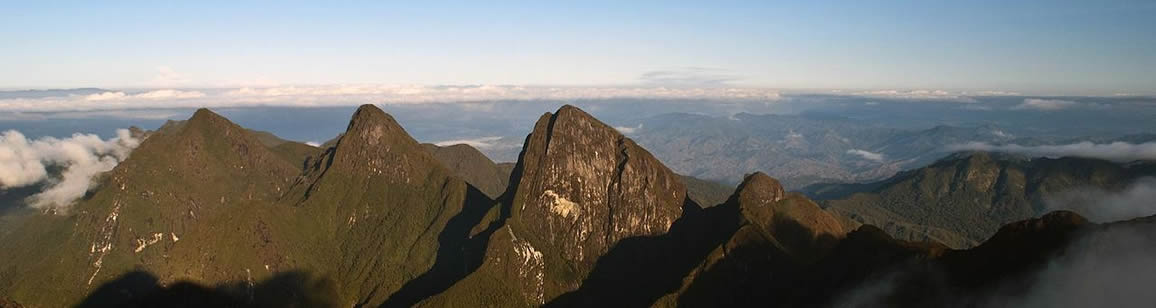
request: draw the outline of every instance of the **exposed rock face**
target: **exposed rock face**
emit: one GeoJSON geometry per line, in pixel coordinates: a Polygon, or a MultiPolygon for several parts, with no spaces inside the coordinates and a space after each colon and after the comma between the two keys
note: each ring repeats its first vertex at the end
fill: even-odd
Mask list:
{"type": "Polygon", "coordinates": [[[756,172],[745,177],[743,182],[736,191],[739,199],[745,201],[746,204],[756,203],[760,205],[764,205],[776,202],[782,200],[786,194],[783,188],[777,180],[761,172],[756,172]]]}
{"type": "Polygon", "coordinates": [[[555,255],[579,268],[589,266],[619,240],[628,237],[664,234],[680,215],[685,198],[685,189],[679,178],[646,151],[611,127],[600,122],[575,107],[565,105],[554,114],[543,115],[527,141],[521,159],[522,166],[513,203],[514,215],[525,227],[514,231],[530,233],[525,237],[547,253],[555,255]]]}
{"type": "Polygon", "coordinates": [[[777,237],[783,237],[788,235],[778,233],[785,228],[782,224],[792,224],[796,227],[801,227],[796,232],[804,232],[809,234],[792,234],[789,236],[811,236],[805,241],[810,241],[822,236],[828,236],[832,238],[841,238],[846,232],[846,228],[836,216],[822,209],[818,205],[803,197],[796,195],[788,196],[778,181],[760,172],[747,176],[737,191],[735,197],[745,219],[766,228],[768,232],[777,237]]]}
{"type": "Polygon", "coordinates": [[[686,190],[678,176],[665,167],[649,153],[611,127],[572,106],[564,106],[555,113],[542,115],[527,139],[503,202],[510,213],[508,222],[490,238],[482,268],[449,290],[422,303],[431,306],[441,306],[462,300],[499,306],[542,305],[564,293],[576,290],[608,251],[625,238],[665,235],[681,216],[686,201],[686,190]]]}

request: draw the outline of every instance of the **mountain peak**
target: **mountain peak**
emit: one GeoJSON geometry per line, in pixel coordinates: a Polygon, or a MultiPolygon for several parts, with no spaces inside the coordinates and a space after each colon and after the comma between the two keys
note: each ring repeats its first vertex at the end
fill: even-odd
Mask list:
{"type": "Polygon", "coordinates": [[[388,183],[403,183],[409,185],[416,185],[418,180],[424,179],[431,173],[441,174],[445,172],[444,167],[438,162],[389,115],[374,105],[366,104],[360,106],[351,117],[346,131],[338,138],[335,146],[326,150],[321,159],[313,161],[307,172],[310,178],[309,182],[316,184],[330,170],[340,170],[334,174],[355,178],[378,177],[388,183]]]}
{"type": "Polygon", "coordinates": [[[351,118],[351,122],[368,121],[378,120],[389,116],[385,112],[378,107],[372,104],[363,104],[358,107],[351,118]]]}
{"type": "MultiPolygon", "coordinates": [[[[757,172],[746,176],[728,203],[737,203],[748,220],[753,221],[766,227],[770,230],[778,229],[779,225],[787,221],[804,228],[815,235],[825,234],[837,237],[842,237],[846,233],[841,223],[830,213],[824,210],[812,201],[798,194],[788,195],[777,180],[761,172],[757,172]]],[[[807,242],[813,240],[808,237],[807,242]]]]}
{"type": "Polygon", "coordinates": [[[735,197],[745,200],[757,200],[761,203],[772,203],[781,200],[785,197],[785,190],[777,180],[762,172],[756,172],[746,176],[741,184],[737,187],[735,197]]]}
{"type": "Polygon", "coordinates": [[[575,286],[597,260],[621,239],[638,236],[654,236],[666,233],[675,220],[682,216],[682,207],[686,201],[686,189],[677,176],[649,153],[614,129],[574,106],[566,105],[556,111],[542,116],[527,139],[511,182],[513,219],[519,222],[511,232],[537,250],[565,264],[547,264],[548,271],[577,270],[578,275],[569,278],[575,286]]]}
{"type": "Polygon", "coordinates": [[[198,108],[194,113],[189,119],[188,122],[191,123],[209,121],[219,121],[223,120],[226,121],[228,120],[207,108],[198,108]]]}
{"type": "Polygon", "coordinates": [[[341,138],[343,142],[339,142],[339,146],[344,143],[348,146],[350,142],[368,146],[376,146],[383,143],[394,143],[399,142],[413,146],[417,146],[417,142],[411,138],[393,117],[374,105],[370,104],[364,104],[359,107],[352,116],[346,131],[341,138]]]}
{"type": "Polygon", "coordinates": [[[173,127],[181,131],[194,132],[198,131],[203,132],[207,132],[213,135],[221,135],[218,137],[239,137],[244,134],[243,129],[226,118],[206,108],[200,108],[187,120],[182,123],[178,122],[173,127]]]}

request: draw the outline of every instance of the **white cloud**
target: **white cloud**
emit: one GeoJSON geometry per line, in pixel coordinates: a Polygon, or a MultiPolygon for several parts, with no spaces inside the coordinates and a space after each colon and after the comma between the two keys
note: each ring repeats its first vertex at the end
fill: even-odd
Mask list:
{"type": "Polygon", "coordinates": [[[858,149],[850,149],[846,153],[859,156],[864,159],[877,162],[882,162],[884,159],[884,155],[880,153],[876,153],[858,149]]]}
{"type": "Polygon", "coordinates": [[[886,89],[882,90],[873,90],[849,92],[839,91],[833,93],[858,96],[888,99],[913,100],[929,100],[944,101],[966,103],[975,103],[976,99],[969,97],[966,92],[955,92],[943,90],[931,89],[897,90],[895,89],[886,89]]]}
{"type": "Polygon", "coordinates": [[[925,89],[913,90],[896,90],[893,89],[889,90],[875,90],[855,92],[856,95],[871,96],[896,97],[911,98],[926,98],[949,97],[958,97],[958,94],[943,90],[929,90],[925,89]]]}
{"type": "Polygon", "coordinates": [[[305,142],[305,144],[314,147],[320,147],[321,144],[319,142],[313,141],[307,141],[309,142],[305,142]]]}
{"type": "MultiPolygon", "coordinates": [[[[277,106],[352,106],[367,103],[390,103],[397,104],[463,102],[480,102],[500,100],[566,100],[632,98],[657,99],[706,99],[775,101],[781,98],[777,91],[766,89],[742,88],[678,88],[656,87],[562,87],[496,86],[492,85],[472,86],[373,85],[335,85],[331,86],[301,86],[225,89],[210,91],[167,89],[138,93],[113,91],[83,96],[70,96],[39,98],[20,98],[0,99],[0,111],[15,112],[47,112],[214,107],[277,106]]],[[[489,108],[484,105],[477,105],[478,108],[489,108]]]]}
{"type": "Polygon", "coordinates": [[[1015,106],[1011,109],[1020,110],[1033,110],[1050,111],[1066,109],[1077,105],[1076,102],[1064,100],[1044,99],[1029,98],[1024,100],[1021,104],[1015,106]]]}
{"type": "Polygon", "coordinates": [[[625,135],[629,135],[634,133],[638,130],[643,128],[643,124],[639,124],[639,125],[635,127],[623,126],[619,126],[613,127],[621,133],[625,135]]]}
{"type": "Polygon", "coordinates": [[[966,104],[961,106],[960,105],[960,109],[966,110],[977,111],[990,111],[993,109],[989,106],[980,104],[966,104]]]}
{"type": "Polygon", "coordinates": [[[1021,287],[1012,287],[1016,296],[1008,296],[1009,292],[995,296],[984,306],[989,307],[1150,307],[1156,300],[1156,292],[1152,292],[1151,287],[1156,281],[1156,223],[1136,223],[1097,228],[1080,236],[1057,255],[1036,275],[1022,280],[1036,282],[1024,291],[1021,287]]]}
{"type": "Polygon", "coordinates": [[[1013,144],[1003,145],[994,145],[982,142],[972,142],[964,144],[947,146],[948,151],[975,151],[1000,152],[1022,154],[1034,157],[1063,157],[1068,156],[1101,159],[1122,162],[1138,160],[1156,160],[1156,143],[1133,144],[1124,142],[1117,142],[1100,144],[1085,142],[1063,145],[1026,146],[1013,144]]]}
{"type": "Polygon", "coordinates": [[[186,75],[179,73],[170,67],[168,66],[158,66],[156,69],[156,74],[153,79],[149,82],[152,86],[165,87],[169,87],[187,85],[191,83],[191,80],[186,75]]]}
{"type": "Polygon", "coordinates": [[[994,129],[991,133],[996,136],[1002,138],[1014,138],[1014,135],[1010,134],[998,129],[994,129]]]}
{"type": "Polygon", "coordinates": [[[485,137],[470,139],[465,139],[449,140],[437,142],[434,143],[435,145],[444,147],[459,144],[465,144],[480,149],[495,146],[495,142],[500,140],[503,138],[499,136],[491,136],[489,137],[485,137]]]}
{"type": "Polygon", "coordinates": [[[970,94],[978,96],[1016,96],[1022,94],[1018,92],[1004,91],[992,90],[988,90],[986,91],[981,91],[973,93],[969,93],[965,92],[966,94],[970,94]]]}
{"type": "Polygon", "coordinates": [[[1120,191],[1110,191],[1099,188],[1080,188],[1045,196],[1045,206],[1048,212],[1058,210],[1070,210],[1078,213],[1094,222],[1111,222],[1147,216],[1156,215],[1156,184],[1156,178],[1142,178],[1120,191]]]}
{"type": "Polygon", "coordinates": [[[124,160],[135,147],[139,145],[140,140],[132,137],[128,130],[120,129],[117,133],[117,137],[106,140],[91,134],[74,134],[71,138],[61,139],[47,137],[35,140],[29,140],[20,132],[13,130],[5,131],[0,137],[0,189],[22,187],[40,183],[47,183],[44,190],[28,198],[30,206],[40,209],[56,208],[65,209],[82,196],[93,186],[92,180],[97,174],[108,171],[124,160]],[[47,171],[49,166],[61,167],[63,171],[58,175],[52,175],[47,171]]]}
{"type": "Polygon", "coordinates": [[[729,70],[720,68],[698,67],[685,67],[663,70],[658,70],[646,72],[640,75],[639,79],[645,83],[654,85],[665,86],[715,87],[722,86],[734,81],[742,79],[732,74],[729,70]]]}
{"type": "Polygon", "coordinates": [[[127,94],[124,92],[104,92],[85,96],[84,99],[88,101],[113,101],[136,100],[152,100],[175,99],[188,99],[205,97],[204,93],[196,91],[185,91],[169,89],[165,90],[158,90],[134,94],[127,94]]]}

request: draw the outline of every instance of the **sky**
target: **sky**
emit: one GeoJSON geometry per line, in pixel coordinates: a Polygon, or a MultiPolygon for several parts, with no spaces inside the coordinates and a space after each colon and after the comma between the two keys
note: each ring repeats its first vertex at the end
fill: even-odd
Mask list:
{"type": "Polygon", "coordinates": [[[1156,86],[1156,1],[675,1],[493,2],[391,1],[326,3],[266,2],[261,1],[131,2],[4,1],[0,1],[0,89],[93,87],[149,89],[166,88],[218,88],[353,84],[460,85],[731,87],[789,89],[944,89],[1080,95],[1151,94],[1156,86]]]}

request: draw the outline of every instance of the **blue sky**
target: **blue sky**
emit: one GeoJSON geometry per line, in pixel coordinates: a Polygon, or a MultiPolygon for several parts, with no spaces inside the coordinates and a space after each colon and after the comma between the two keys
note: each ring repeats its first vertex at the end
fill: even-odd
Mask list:
{"type": "Polygon", "coordinates": [[[680,86],[729,86],[786,89],[964,89],[1073,94],[1151,93],[1156,86],[1156,1],[813,1],[823,3],[698,1],[694,2],[585,2],[575,5],[539,2],[463,3],[435,1],[318,3],[287,3],[248,1],[169,3],[6,1],[0,4],[0,88],[100,87],[147,88],[338,84],[483,84],[613,86],[657,85],[680,86]]]}

